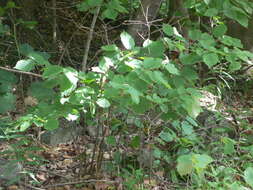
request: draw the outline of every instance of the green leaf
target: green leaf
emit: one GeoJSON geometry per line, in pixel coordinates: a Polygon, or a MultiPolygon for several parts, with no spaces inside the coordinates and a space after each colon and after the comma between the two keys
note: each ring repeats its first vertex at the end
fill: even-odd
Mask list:
{"type": "Polygon", "coordinates": [[[233,154],[235,151],[234,144],[235,146],[235,141],[227,137],[224,137],[222,140],[225,145],[224,146],[224,153],[227,154],[233,154]]]}
{"type": "Polygon", "coordinates": [[[176,137],[174,133],[175,132],[170,131],[172,130],[166,129],[162,131],[159,135],[160,138],[166,142],[172,142],[175,138],[176,137]]]}
{"type": "Polygon", "coordinates": [[[198,98],[193,96],[185,95],[183,96],[182,96],[179,98],[183,100],[182,107],[184,107],[184,108],[188,113],[191,117],[196,118],[198,115],[202,110],[199,104],[198,98]]]}
{"type": "Polygon", "coordinates": [[[140,136],[137,136],[133,137],[130,143],[130,146],[134,148],[136,148],[140,147],[141,141],[141,140],[140,136]]]}
{"type": "Polygon", "coordinates": [[[29,121],[23,121],[20,125],[19,127],[21,132],[25,131],[27,129],[31,126],[31,122],[29,121]]]}
{"type": "Polygon", "coordinates": [[[58,128],[59,127],[59,123],[57,119],[51,118],[50,119],[49,118],[44,126],[45,129],[49,130],[53,130],[58,128]]]}
{"type": "Polygon", "coordinates": [[[208,4],[212,1],[210,0],[204,0],[205,4],[208,5],[210,5],[208,4]]]}
{"type": "Polygon", "coordinates": [[[45,69],[43,73],[43,77],[46,78],[54,77],[60,73],[63,72],[63,68],[57,65],[48,65],[45,69]]]}
{"type": "Polygon", "coordinates": [[[144,57],[150,57],[159,58],[163,58],[164,56],[165,47],[162,41],[158,40],[160,41],[149,41],[148,45],[141,49],[141,55],[144,57]]]}
{"type": "Polygon", "coordinates": [[[103,108],[107,108],[110,107],[111,104],[110,103],[107,99],[103,98],[99,98],[96,102],[99,106],[103,108]]]}
{"type": "Polygon", "coordinates": [[[122,4],[121,1],[117,0],[112,0],[108,2],[106,6],[112,8],[118,12],[123,13],[128,13],[127,9],[120,4],[122,4]]]}
{"type": "Polygon", "coordinates": [[[18,80],[15,74],[4,70],[0,70],[0,84],[3,85],[3,84],[12,85],[18,82],[18,80]]]}
{"type": "Polygon", "coordinates": [[[89,6],[86,1],[84,1],[76,5],[78,11],[83,12],[84,12],[88,10],[89,10],[90,7],[89,6]]]}
{"type": "Polygon", "coordinates": [[[215,65],[219,62],[219,58],[217,54],[213,53],[207,53],[209,54],[204,54],[203,56],[203,60],[208,67],[210,68],[215,65]]]}
{"type": "Polygon", "coordinates": [[[118,12],[111,8],[107,8],[107,9],[103,11],[102,16],[104,18],[106,18],[114,20],[117,18],[118,14],[118,12]]]}
{"type": "Polygon", "coordinates": [[[169,63],[165,65],[165,69],[170,73],[174,75],[180,75],[179,71],[174,64],[170,63],[169,63]]]}
{"type": "Polygon", "coordinates": [[[199,42],[203,48],[210,50],[214,50],[215,48],[216,43],[213,37],[210,35],[206,33],[203,33],[201,36],[201,40],[200,38],[199,42]]]}
{"type": "Polygon", "coordinates": [[[160,71],[155,71],[153,72],[149,72],[150,76],[151,79],[156,82],[162,84],[167,88],[171,88],[171,87],[168,82],[165,78],[164,74],[160,71]]]}
{"type": "Polygon", "coordinates": [[[121,41],[123,44],[125,48],[129,50],[134,48],[135,47],[135,43],[133,38],[126,32],[122,32],[120,36],[121,40],[121,41]]]}
{"type": "Polygon", "coordinates": [[[162,62],[163,60],[159,58],[146,57],[145,59],[144,57],[143,66],[144,68],[149,69],[157,69],[161,67],[162,66],[162,62]]]}
{"type": "Polygon", "coordinates": [[[142,95],[139,91],[132,87],[128,87],[130,88],[126,91],[131,95],[132,100],[135,104],[139,104],[140,100],[140,96],[142,95]]]}
{"type": "Polygon", "coordinates": [[[8,1],[8,2],[5,8],[7,9],[11,8],[15,8],[16,6],[15,2],[11,1],[8,1]]]}
{"type": "Polygon", "coordinates": [[[207,9],[207,10],[204,15],[208,17],[213,17],[217,15],[218,14],[218,10],[215,8],[211,8],[207,9]]]}
{"type": "Polygon", "coordinates": [[[201,38],[202,32],[198,29],[192,29],[194,30],[190,30],[189,33],[189,38],[193,40],[200,40],[201,38]]]}
{"type": "Polygon", "coordinates": [[[3,114],[14,109],[15,107],[16,96],[11,93],[6,93],[5,95],[1,96],[0,97],[0,113],[3,114]]]}
{"type": "Polygon", "coordinates": [[[114,44],[110,45],[102,46],[101,49],[105,51],[119,51],[119,48],[114,44]]]}
{"type": "Polygon", "coordinates": [[[55,95],[54,91],[50,88],[45,87],[45,83],[43,82],[35,82],[33,83],[32,83],[28,91],[29,95],[31,95],[31,96],[36,98],[36,99],[45,101],[48,100],[52,99],[55,95]]]}
{"type": "Polygon", "coordinates": [[[194,168],[199,172],[200,172],[207,167],[207,165],[211,163],[212,161],[213,163],[213,159],[209,156],[204,154],[200,155],[202,154],[194,154],[192,158],[194,164],[194,168]]]}
{"type": "Polygon", "coordinates": [[[188,122],[184,121],[181,123],[182,133],[184,136],[191,135],[195,132],[194,131],[192,125],[191,126],[188,122]]]}
{"type": "Polygon", "coordinates": [[[94,7],[98,6],[102,4],[103,0],[87,0],[86,2],[90,7],[94,7]]]}
{"type": "Polygon", "coordinates": [[[163,30],[166,35],[170,36],[174,35],[174,31],[172,26],[168,24],[163,24],[163,30]]]}
{"type": "Polygon", "coordinates": [[[216,26],[215,26],[213,30],[213,35],[216,37],[222,37],[227,31],[227,26],[223,24],[221,24],[216,26]]]}
{"type": "Polygon", "coordinates": [[[42,65],[46,65],[46,66],[51,64],[48,62],[49,61],[45,59],[40,53],[36,52],[29,52],[27,56],[31,59],[34,60],[37,64],[42,65]]]}
{"type": "Polygon", "coordinates": [[[182,176],[184,175],[191,174],[193,170],[193,168],[192,155],[182,155],[178,157],[177,162],[177,169],[178,173],[182,176]]]}
{"type": "Polygon", "coordinates": [[[232,46],[240,48],[243,48],[243,46],[241,42],[241,40],[234,38],[231,37],[226,35],[223,35],[222,39],[221,37],[221,42],[226,45],[228,46],[232,46]]]}
{"type": "Polygon", "coordinates": [[[244,172],[244,179],[248,185],[250,185],[253,189],[253,168],[252,167],[248,167],[244,172]]]}
{"type": "Polygon", "coordinates": [[[240,24],[245,27],[249,26],[248,25],[248,19],[247,14],[245,14],[243,10],[239,8],[234,6],[230,3],[228,2],[230,1],[225,1],[224,6],[224,15],[232,19],[237,21],[240,24]]]}
{"type": "Polygon", "coordinates": [[[27,56],[30,52],[34,52],[34,50],[30,45],[25,43],[26,44],[21,44],[19,47],[20,53],[23,55],[27,56]]]}
{"type": "Polygon", "coordinates": [[[109,136],[106,138],[106,142],[110,145],[115,146],[116,144],[116,140],[115,136],[109,136]]]}
{"type": "Polygon", "coordinates": [[[201,61],[201,57],[194,53],[189,53],[191,54],[181,54],[179,58],[182,63],[186,65],[191,65],[201,61]]]}
{"type": "Polygon", "coordinates": [[[14,68],[22,71],[30,71],[34,68],[34,64],[35,65],[33,60],[29,59],[25,59],[27,60],[19,60],[14,68]]]}

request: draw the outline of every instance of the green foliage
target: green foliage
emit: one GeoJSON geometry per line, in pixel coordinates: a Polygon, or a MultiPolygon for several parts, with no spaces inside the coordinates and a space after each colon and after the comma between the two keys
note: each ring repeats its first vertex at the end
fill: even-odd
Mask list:
{"type": "MultiPolygon", "coordinates": [[[[202,111],[199,102],[201,95],[199,90],[205,83],[199,84],[202,80],[206,80],[210,83],[209,79],[213,78],[217,80],[225,75],[231,78],[248,62],[253,58],[251,53],[244,50],[241,41],[227,35],[226,17],[234,20],[244,26],[248,25],[248,18],[253,9],[253,5],[250,1],[228,0],[223,1],[215,0],[206,0],[202,1],[186,0],[183,5],[195,16],[205,16],[212,20],[212,26],[205,26],[208,30],[203,30],[194,23],[190,23],[190,27],[187,38],[183,37],[174,25],[163,24],[161,38],[154,40],[146,39],[141,47],[137,47],[133,37],[125,31],[120,34],[120,40],[124,47],[124,51],[115,44],[106,45],[101,47],[103,54],[98,63],[87,72],[82,72],[70,67],[65,67],[51,63],[50,55],[36,50],[28,44],[17,44],[19,50],[22,57],[16,62],[15,69],[32,72],[35,68],[40,70],[43,80],[32,82],[26,93],[38,100],[38,104],[28,109],[27,114],[19,118],[11,128],[18,132],[23,132],[32,126],[42,127],[46,130],[53,130],[59,127],[59,121],[62,117],[83,122],[81,115],[85,115],[85,123],[109,127],[101,140],[110,147],[116,147],[120,144],[132,151],[126,158],[133,158],[133,163],[122,166],[124,154],[117,150],[113,156],[113,169],[119,167],[122,176],[125,180],[124,185],[126,189],[139,189],[145,178],[147,165],[151,171],[165,170],[167,179],[178,184],[188,178],[193,189],[242,189],[248,185],[252,187],[252,166],[251,162],[253,153],[252,136],[246,135],[239,139],[231,137],[226,125],[215,129],[204,129],[195,120],[202,111]],[[202,79],[200,71],[204,64],[207,68],[204,74],[209,78],[202,79]],[[202,130],[215,138],[209,142],[203,135],[202,130]],[[237,176],[243,176],[245,181],[235,180],[237,176]],[[246,152],[241,153],[239,147],[246,152]],[[143,161],[148,160],[148,164],[143,161]]],[[[119,0],[86,0],[77,4],[78,11],[94,13],[96,7],[101,7],[101,18],[116,20],[120,14],[128,13],[128,2],[119,0]]],[[[12,110],[15,106],[15,96],[12,90],[17,81],[17,76],[9,72],[0,70],[0,115],[12,110]]],[[[20,159],[28,149],[19,150],[20,147],[29,146],[24,138],[21,143],[13,148],[20,159]]],[[[37,22],[18,20],[16,23],[31,29],[35,27],[37,22]]],[[[17,8],[14,2],[10,1],[5,7],[0,9],[0,16],[5,14],[8,9],[17,8]]],[[[10,32],[7,26],[0,22],[0,35],[4,35],[10,32]]],[[[8,133],[3,130],[4,138],[8,138],[8,133]]],[[[245,128],[250,129],[251,125],[247,123],[245,128]]]]}
{"type": "Polygon", "coordinates": [[[118,17],[119,13],[128,13],[128,11],[122,4],[121,0],[110,0],[107,2],[102,1],[104,0],[84,0],[76,6],[78,11],[84,12],[89,11],[92,13],[94,12],[94,8],[98,7],[98,6],[102,7],[102,12],[101,16],[104,20],[105,18],[114,20],[118,17]]]}

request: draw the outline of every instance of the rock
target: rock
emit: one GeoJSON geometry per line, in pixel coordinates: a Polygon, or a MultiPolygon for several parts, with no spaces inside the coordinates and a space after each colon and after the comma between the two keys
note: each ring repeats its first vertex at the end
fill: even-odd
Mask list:
{"type": "Polygon", "coordinates": [[[19,181],[22,177],[22,172],[21,174],[22,169],[22,165],[19,163],[13,160],[11,161],[1,158],[0,159],[0,184],[2,184],[2,182],[10,183],[14,183],[19,181]]]}
{"type": "Polygon", "coordinates": [[[84,130],[83,129],[82,127],[72,126],[68,126],[70,127],[60,127],[56,129],[51,131],[47,131],[41,135],[41,142],[52,146],[62,143],[66,143],[75,139],[81,135],[82,135],[84,130]]]}

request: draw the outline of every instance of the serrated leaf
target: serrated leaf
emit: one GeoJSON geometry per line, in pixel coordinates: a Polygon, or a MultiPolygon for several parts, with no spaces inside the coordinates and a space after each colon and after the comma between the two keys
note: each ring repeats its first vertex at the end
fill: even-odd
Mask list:
{"type": "Polygon", "coordinates": [[[200,171],[200,172],[207,167],[207,165],[211,163],[212,161],[213,163],[213,159],[209,156],[204,154],[194,154],[192,158],[194,164],[194,168],[198,171],[200,171]]]}
{"type": "Polygon", "coordinates": [[[45,69],[43,73],[43,77],[46,78],[48,78],[53,77],[57,75],[63,71],[62,67],[61,67],[57,65],[48,65],[45,69]]]}
{"type": "Polygon", "coordinates": [[[142,95],[139,91],[132,87],[129,87],[127,91],[131,96],[132,101],[136,104],[139,104],[140,100],[140,96],[142,95]]]}
{"type": "Polygon", "coordinates": [[[253,189],[253,167],[248,167],[244,172],[244,179],[248,185],[250,185],[253,189]]]}
{"type": "Polygon", "coordinates": [[[216,37],[220,37],[224,35],[227,31],[227,26],[223,24],[221,24],[219,25],[214,27],[213,31],[213,35],[216,37]]]}
{"type": "Polygon", "coordinates": [[[200,40],[201,38],[202,32],[201,31],[197,29],[192,29],[194,30],[190,30],[189,33],[189,38],[193,40],[200,40]]]}
{"type": "Polygon", "coordinates": [[[179,71],[175,66],[174,64],[169,63],[165,65],[166,70],[170,73],[174,75],[180,75],[179,71]]]}
{"type": "Polygon", "coordinates": [[[143,66],[144,68],[149,69],[157,69],[161,67],[162,66],[162,62],[163,60],[159,58],[146,57],[145,59],[144,57],[143,66]]]}
{"type": "Polygon", "coordinates": [[[99,106],[103,108],[107,108],[110,107],[111,104],[110,103],[107,99],[103,98],[99,98],[96,102],[99,106]]]}
{"type": "Polygon", "coordinates": [[[135,47],[135,43],[133,38],[126,32],[122,32],[120,36],[121,40],[121,41],[123,44],[125,48],[129,50],[134,48],[135,47]]]}
{"type": "Polygon", "coordinates": [[[114,20],[117,18],[118,14],[118,12],[111,8],[107,8],[107,9],[103,11],[102,16],[104,18],[106,18],[114,20]]]}
{"type": "Polygon", "coordinates": [[[47,59],[44,58],[40,53],[36,52],[29,52],[27,56],[38,64],[41,65],[47,65],[45,66],[49,65],[50,65],[50,64],[47,59]]]}
{"type": "Polygon", "coordinates": [[[193,171],[193,168],[192,155],[181,155],[183,156],[179,156],[177,160],[177,170],[178,172],[181,176],[189,174],[193,171]]]}
{"type": "Polygon", "coordinates": [[[160,138],[166,142],[172,142],[173,141],[175,137],[170,131],[166,130],[162,131],[159,135],[160,138]]]}
{"type": "Polygon", "coordinates": [[[49,118],[44,126],[45,129],[49,130],[53,130],[58,128],[59,127],[59,123],[57,119],[50,118],[50,120],[49,118]]]}
{"type": "Polygon", "coordinates": [[[168,24],[163,24],[163,31],[166,35],[170,36],[174,35],[174,31],[172,26],[168,24]]]}
{"type": "Polygon", "coordinates": [[[243,48],[243,45],[240,39],[238,39],[225,35],[223,37],[222,35],[221,41],[222,43],[228,46],[234,46],[239,48],[243,48]]]}
{"type": "Polygon", "coordinates": [[[213,53],[207,53],[209,54],[204,54],[203,56],[203,60],[208,67],[210,68],[215,65],[219,62],[219,58],[217,54],[213,53]]]}
{"type": "Polygon", "coordinates": [[[213,37],[210,35],[206,33],[203,33],[201,36],[201,40],[200,38],[199,42],[203,48],[210,50],[214,50],[215,48],[216,43],[213,37]]]}
{"type": "Polygon", "coordinates": [[[179,58],[182,63],[186,65],[191,65],[196,63],[200,61],[201,61],[201,57],[198,55],[194,53],[189,53],[191,54],[181,54],[179,58]]]}
{"type": "Polygon", "coordinates": [[[35,64],[33,60],[29,59],[25,59],[27,60],[19,60],[14,68],[18,70],[25,71],[31,71],[34,67],[35,64]]]}

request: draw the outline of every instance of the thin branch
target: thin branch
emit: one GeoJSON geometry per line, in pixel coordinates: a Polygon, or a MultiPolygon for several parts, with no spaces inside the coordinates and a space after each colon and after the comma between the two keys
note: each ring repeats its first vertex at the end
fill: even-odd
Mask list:
{"type": "Polygon", "coordinates": [[[23,74],[29,75],[37,77],[42,78],[42,75],[37,74],[35,73],[23,71],[18,70],[14,69],[12,69],[5,67],[0,66],[0,69],[5,70],[11,72],[23,74]]]}
{"type": "Polygon", "coordinates": [[[53,43],[56,47],[57,35],[57,21],[56,18],[57,20],[56,16],[57,16],[56,12],[56,8],[57,4],[56,6],[56,0],[54,0],[52,1],[53,11],[53,43]]]}
{"type": "Polygon", "coordinates": [[[86,48],[85,51],[83,58],[82,65],[82,71],[85,72],[87,68],[87,62],[90,46],[92,39],[93,34],[95,25],[100,11],[101,5],[99,5],[96,9],[96,11],[93,17],[93,20],[92,21],[90,30],[86,44],[86,48]]]}
{"type": "Polygon", "coordinates": [[[115,183],[115,181],[103,180],[89,179],[91,180],[85,180],[81,181],[83,180],[79,181],[71,182],[62,183],[58,184],[48,185],[45,187],[44,188],[56,187],[59,186],[72,185],[86,183],[102,182],[107,183],[115,183]]]}

